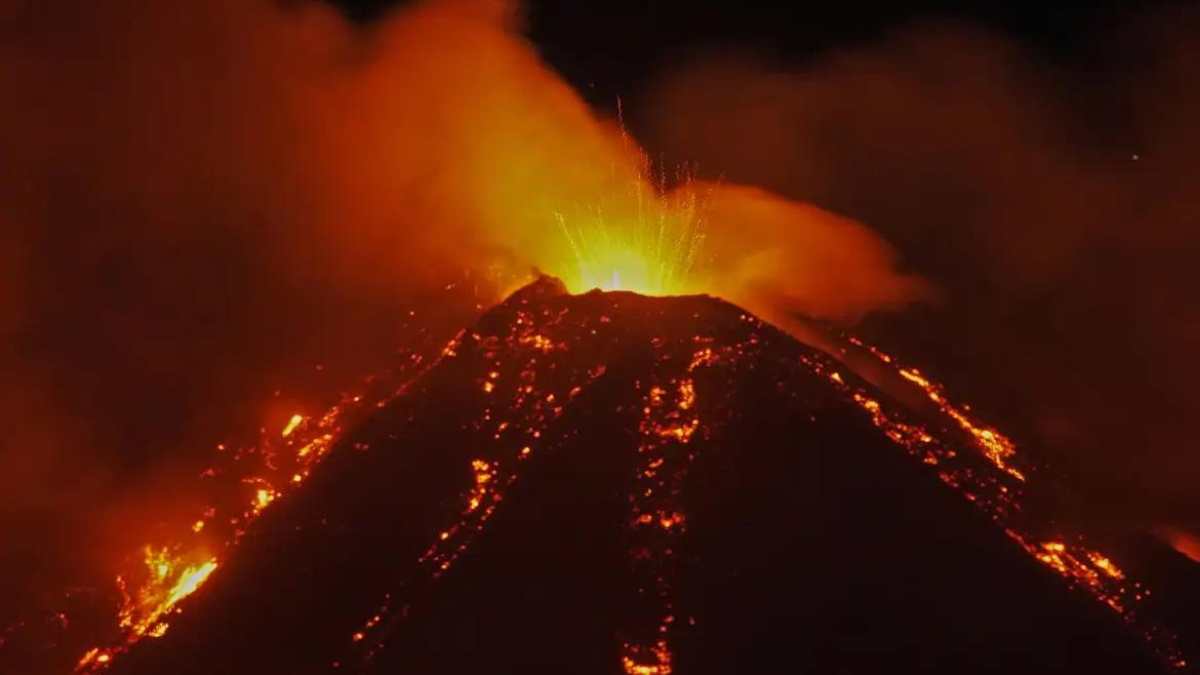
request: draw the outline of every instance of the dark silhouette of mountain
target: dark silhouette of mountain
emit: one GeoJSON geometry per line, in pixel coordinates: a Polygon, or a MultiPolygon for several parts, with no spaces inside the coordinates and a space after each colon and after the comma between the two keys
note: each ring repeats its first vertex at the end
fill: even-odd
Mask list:
{"type": "MultiPolygon", "coordinates": [[[[114,665],[121,675],[369,673],[829,673],[1143,673],[1164,670],[1163,660],[1127,622],[1033,556],[998,525],[995,511],[973,507],[945,476],[981,474],[991,468],[985,458],[963,450],[917,461],[900,436],[925,433],[888,397],[832,360],[726,302],[707,297],[652,298],[621,292],[568,295],[558,282],[543,277],[482,317],[411,387],[338,442],[324,466],[292,496],[269,509],[160,639],[145,641],[114,665]]],[[[967,448],[972,440],[959,430],[934,425],[937,446],[967,448]]]]}

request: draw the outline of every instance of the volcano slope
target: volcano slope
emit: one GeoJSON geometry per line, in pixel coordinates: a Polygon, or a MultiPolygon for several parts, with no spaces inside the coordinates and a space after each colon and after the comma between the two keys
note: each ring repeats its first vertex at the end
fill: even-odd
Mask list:
{"type": "Polygon", "coordinates": [[[951,673],[1159,672],[1164,663],[1126,621],[1032,555],[991,509],[974,505],[1016,489],[954,424],[917,426],[889,398],[830,359],[724,301],[706,297],[651,298],[620,292],[568,295],[558,282],[544,277],[489,312],[448,346],[436,364],[337,444],[319,473],[262,517],[161,639],[145,641],[112,668],[121,674],[492,673],[951,673]],[[964,495],[946,477],[986,475],[995,490],[964,495]]]}

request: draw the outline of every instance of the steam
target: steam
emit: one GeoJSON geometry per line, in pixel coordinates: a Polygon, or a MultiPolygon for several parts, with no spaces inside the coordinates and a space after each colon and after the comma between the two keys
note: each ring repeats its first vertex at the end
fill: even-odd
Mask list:
{"type": "Polygon", "coordinates": [[[901,309],[919,300],[933,300],[936,296],[932,286],[918,276],[899,271],[896,251],[864,225],[813,206],[788,200],[758,188],[728,184],[711,185],[705,212],[711,224],[707,241],[713,252],[709,269],[700,271],[710,292],[729,297],[765,316],[780,320],[792,315],[840,320],[855,320],[872,311],[901,309]]]}
{"type": "MultiPolygon", "coordinates": [[[[464,0],[422,3],[365,28],[352,26],[324,4],[234,0],[157,3],[115,0],[92,3],[29,3],[6,13],[0,50],[0,90],[8,103],[0,109],[0,248],[3,345],[0,420],[6,431],[0,482],[14,520],[48,532],[70,512],[80,519],[163,471],[187,471],[232,424],[255,425],[267,414],[284,414],[270,393],[317,363],[345,378],[385,363],[398,337],[398,318],[413,310],[432,327],[458,324],[536,268],[568,276],[574,260],[553,216],[604,202],[618,220],[640,209],[668,212],[671,197],[657,194],[644,155],[612,120],[599,119],[520,35],[520,13],[512,3],[464,0]]],[[[756,189],[719,183],[679,188],[702,190],[712,207],[696,289],[728,296],[766,313],[803,312],[842,320],[929,297],[929,285],[898,269],[896,253],[860,224],[756,189]]],[[[64,543],[43,542],[27,565],[75,556],[79,539],[63,534],[64,543]]]]}
{"type": "Polygon", "coordinates": [[[910,343],[907,353],[929,364],[960,393],[1027,425],[1028,435],[1057,456],[1057,464],[1090,484],[1091,515],[1099,522],[1185,522],[1195,531],[1200,525],[1194,421],[1200,413],[1197,303],[1192,270],[1200,244],[1196,229],[1200,100],[1191,84],[1200,76],[1200,14],[1172,11],[1123,17],[1091,32],[1073,36],[1072,59],[1053,56],[971,26],[938,22],[906,26],[881,41],[833,51],[803,63],[781,63],[743,52],[711,56],[666,74],[632,109],[642,113],[633,126],[659,153],[686,153],[706,171],[820,205],[871,224],[943,292],[939,307],[873,324],[887,344],[910,343]]]}

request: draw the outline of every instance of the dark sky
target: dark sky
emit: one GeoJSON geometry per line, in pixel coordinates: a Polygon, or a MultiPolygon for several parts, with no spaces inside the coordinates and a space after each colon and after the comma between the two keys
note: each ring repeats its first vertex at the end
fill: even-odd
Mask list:
{"type": "MultiPolygon", "coordinates": [[[[591,116],[505,27],[485,26],[486,42],[466,42],[473,34],[419,35],[403,17],[390,27],[377,20],[401,2],[340,0],[355,27],[300,0],[196,2],[187,14],[169,4],[0,2],[0,92],[22,105],[0,106],[0,273],[17,270],[0,289],[0,423],[17,452],[0,452],[1,526],[12,524],[30,570],[73,559],[98,503],[150,503],[160,473],[191,472],[208,460],[213,443],[242,428],[279,427],[300,403],[318,363],[322,393],[390,361],[396,345],[456,331],[482,298],[467,273],[481,232],[518,237],[523,227],[502,198],[514,161],[573,195],[559,168],[598,164],[591,116]],[[344,54],[369,57],[373,24],[384,37],[380,60],[345,69],[344,54]],[[495,53],[510,59],[502,87],[483,80],[495,53]]],[[[695,164],[697,177],[753,186],[859,221],[895,249],[897,261],[941,290],[941,303],[869,318],[853,330],[917,364],[989,420],[1078,480],[1098,521],[1200,527],[1200,465],[1192,426],[1200,411],[1200,307],[1193,298],[1199,222],[1200,14],[1157,3],[1056,8],[1021,3],[878,3],[532,2],[526,2],[526,32],[540,56],[607,119],[622,100],[626,127],[656,161],[695,164]]]]}
{"type": "MultiPolygon", "coordinates": [[[[897,250],[899,260],[943,290],[943,304],[877,318],[856,329],[921,365],[1018,437],[1035,439],[1061,467],[1089,479],[1102,509],[1142,520],[1200,522],[1190,421],[1200,414],[1200,314],[1193,297],[1197,181],[1200,17],[1152,3],[1056,7],[1022,3],[728,2],[530,2],[525,31],[541,57],[606,118],[623,100],[626,125],[655,160],[695,163],[700,177],[756,186],[863,222],[897,250]],[[750,52],[758,61],[714,66],[723,56],[750,52]]],[[[462,268],[441,269],[409,251],[413,235],[433,230],[422,217],[444,203],[423,189],[398,211],[395,195],[439,173],[408,168],[407,158],[432,157],[486,177],[481,200],[502,184],[460,155],[489,148],[471,134],[439,147],[442,108],[408,103],[431,93],[449,111],[475,113],[475,60],[455,71],[467,85],[415,69],[457,46],[452,35],[428,48],[402,31],[384,50],[386,78],[329,68],[327,50],[364,54],[373,23],[403,2],[339,0],[362,32],[321,16],[308,43],[282,6],[306,9],[301,1],[198,3],[188,15],[129,1],[106,3],[0,3],[0,77],[18,106],[1,107],[0,270],[18,269],[19,284],[0,285],[0,330],[17,330],[15,355],[0,353],[1,407],[16,428],[56,451],[21,453],[21,468],[0,471],[12,483],[55,487],[28,491],[22,509],[57,514],[88,493],[125,490],[123,479],[184,448],[206,448],[237,420],[256,425],[262,410],[243,401],[281,389],[333,355],[348,354],[342,373],[369,372],[396,344],[395,315],[462,268]],[[388,250],[421,262],[394,269],[388,250]]],[[[502,99],[523,113],[500,121],[532,134],[553,130],[557,112],[525,94],[502,99]]],[[[538,68],[531,93],[562,91],[538,68]]],[[[547,142],[517,155],[556,155],[561,148],[547,142]]],[[[526,44],[491,31],[509,55],[526,44]]],[[[439,304],[437,316],[457,328],[457,320],[439,304]]]]}
{"type": "MultiPolygon", "coordinates": [[[[610,105],[615,98],[632,94],[656,71],[696,55],[724,47],[747,47],[786,61],[805,59],[826,50],[870,41],[911,22],[942,18],[985,26],[1040,49],[1051,59],[1086,58],[1086,37],[1102,27],[1121,22],[1130,3],[1106,1],[1055,6],[1050,3],[995,2],[933,2],[885,3],[856,1],[838,2],[684,2],[680,0],[607,0],[603,2],[568,2],[540,0],[526,3],[530,35],[546,60],[576,85],[593,104],[610,105]]],[[[355,19],[368,24],[391,9],[409,4],[401,0],[330,0],[355,19]]],[[[1140,8],[1171,3],[1139,3],[1140,8]]]]}
{"type": "MultiPolygon", "coordinates": [[[[1022,439],[1031,439],[1060,468],[1085,480],[1093,506],[1115,517],[1148,507],[1141,496],[1151,490],[1165,500],[1151,510],[1184,514],[1195,510],[1181,482],[1163,494],[1161,476],[1190,473],[1196,462],[1183,448],[1192,369],[1169,355],[1186,353],[1194,335],[1182,267],[1191,243],[1180,244],[1181,221],[1175,208],[1178,180],[1191,172],[1191,134],[1173,122],[1186,108],[1174,82],[1185,82],[1195,42],[1186,22],[1172,18],[1180,3],[977,3],[923,2],[719,3],[616,0],[602,3],[526,2],[529,36],[543,57],[596,108],[611,114],[621,98],[628,127],[653,156],[672,162],[698,162],[700,175],[754,184],[861,220],[878,229],[915,269],[946,291],[942,306],[874,319],[858,329],[927,366],[961,395],[992,412],[1022,439]],[[790,100],[789,87],[812,95],[817,107],[838,119],[792,150],[767,139],[751,150],[727,141],[745,115],[735,100],[717,113],[692,104],[705,86],[680,85],[685,94],[661,94],[661,78],[725,53],[752,54],[775,73],[756,81],[788,117],[804,118],[807,103],[790,100]],[[768,168],[763,153],[777,154],[781,166],[789,152],[800,168],[768,168]],[[1150,234],[1138,244],[1124,224],[1150,234]],[[728,137],[706,149],[714,128],[728,137]],[[926,88],[946,100],[923,99],[926,88]],[[905,60],[922,51],[933,60],[905,60]]],[[[377,0],[341,0],[340,7],[365,25],[399,3],[377,0]]]]}

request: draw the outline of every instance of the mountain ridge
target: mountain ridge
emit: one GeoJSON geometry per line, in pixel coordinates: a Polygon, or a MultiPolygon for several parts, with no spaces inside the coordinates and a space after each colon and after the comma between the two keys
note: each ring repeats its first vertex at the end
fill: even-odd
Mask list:
{"type": "MultiPolygon", "coordinates": [[[[945,486],[991,471],[997,496],[1020,482],[971,449],[972,438],[949,427],[929,431],[841,364],[727,302],[707,295],[654,298],[616,291],[569,295],[560,282],[544,277],[514,294],[457,337],[419,379],[337,443],[326,464],[294,495],[264,514],[236,553],[159,640],[148,641],[115,665],[117,674],[183,673],[458,672],[470,669],[638,673],[775,672],[775,662],[842,673],[892,672],[899,665],[924,672],[1068,672],[1119,665],[1127,672],[1154,672],[1161,662],[1124,623],[1060,579],[998,528],[985,491],[966,501],[945,486]]],[[[1038,553],[1071,562],[1071,551],[1038,553]]]]}

